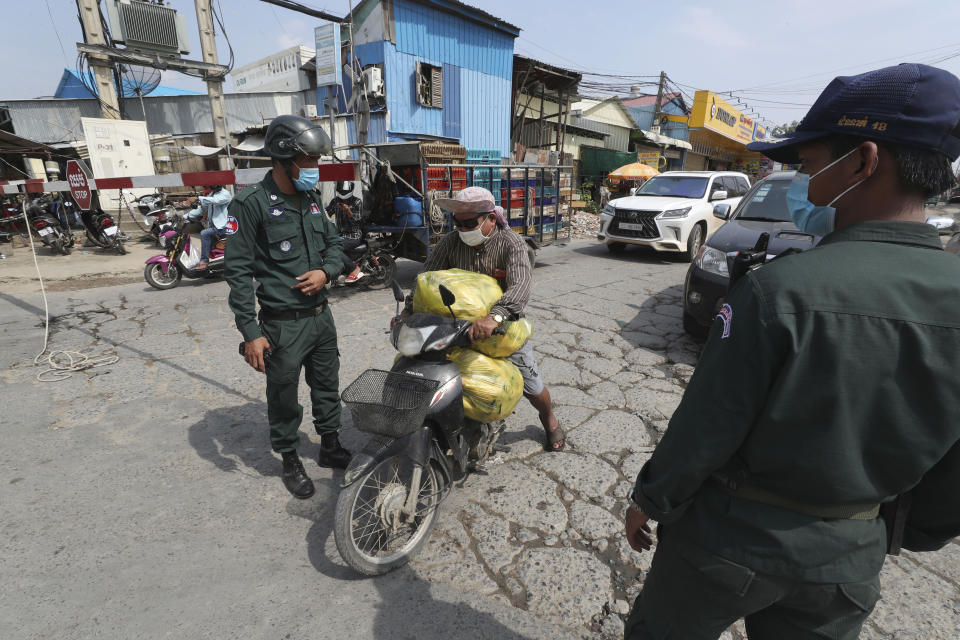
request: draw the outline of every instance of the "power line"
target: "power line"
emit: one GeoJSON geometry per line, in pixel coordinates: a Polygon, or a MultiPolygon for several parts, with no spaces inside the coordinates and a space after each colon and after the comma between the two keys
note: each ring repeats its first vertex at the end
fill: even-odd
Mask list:
{"type": "Polygon", "coordinates": [[[68,61],[67,55],[58,30],[49,4],[49,0],[45,0],[47,10],[60,47],[64,58],[65,63],[69,62],[68,61]]]}

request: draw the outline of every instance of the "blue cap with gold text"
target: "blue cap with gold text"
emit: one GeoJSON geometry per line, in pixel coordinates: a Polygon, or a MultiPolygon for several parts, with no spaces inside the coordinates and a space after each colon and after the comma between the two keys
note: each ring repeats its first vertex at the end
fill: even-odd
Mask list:
{"type": "Polygon", "coordinates": [[[760,152],[776,161],[797,164],[797,145],[835,134],[856,136],[882,143],[889,142],[943,153],[952,161],[960,157],[960,79],[950,72],[923,64],[905,63],[857,75],[836,77],[823,91],[793,133],[768,142],[754,142],[747,145],[748,150],[760,152]]]}

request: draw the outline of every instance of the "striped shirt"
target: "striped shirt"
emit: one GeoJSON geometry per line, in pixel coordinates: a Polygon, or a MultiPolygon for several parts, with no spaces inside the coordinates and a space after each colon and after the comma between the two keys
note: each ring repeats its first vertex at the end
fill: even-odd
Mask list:
{"type": "Polygon", "coordinates": [[[493,235],[478,247],[471,247],[460,240],[458,232],[454,231],[443,237],[433,249],[424,266],[423,272],[457,268],[483,274],[496,278],[504,291],[502,296],[491,310],[491,314],[500,314],[507,318],[520,318],[529,299],[531,290],[532,271],[528,256],[526,243],[520,235],[498,226],[493,235]]]}

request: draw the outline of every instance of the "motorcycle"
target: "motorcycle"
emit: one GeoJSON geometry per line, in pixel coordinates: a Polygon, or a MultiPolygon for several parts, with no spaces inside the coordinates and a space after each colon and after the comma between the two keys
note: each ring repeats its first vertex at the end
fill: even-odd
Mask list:
{"type": "Polygon", "coordinates": [[[372,437],[352,459],[343,477],[335,513],[334,536],[339,555],[353,568],[364,575],[381,575],[408,562],[427,543],[434,524],[437,508],[455,483],[472,471],[484,468],[506,423],[481,423],[464,417],[462,379],[457,366],[445,357],[450,349],[468,346],[471,322],[457,320],[452,311],[456,296],[441,284],[440,293],[444,305],[450,308],[453,319],[431,314],[415,314],[405,319],[399,319],[399,306],[405,296],[395,281],[392,286],[397,303],[398,316],[390,340],[401,356],[390,371],[367,370],[345,389],[341,398],[352,413],[354,426],[372,437]]]}
{"type": "Polygon", "coordinates": [[[194,269],[200,261],[200,251],[198,246],[191,243],[191,235],[184,230],[188,222],[178,217],[174,226],[161,233],[162,243],[166,248],[165,254],[154,256],[147,260],[144,271],[145,280],[151,286],[157,289],[164,290],[176,287],[183,277],[194,279],[215,277],[221,275],[224,269],[224,251],[215,244],[210,253],[207,270],[194,269]]]}
{"type": "MultiPolygon", "coordinates": [[[[366,235],[363,243],[355,249],[356,253],[362,251],[362,255],[354,261],[365,275],[356,284],[372,289],[382,289],[392,286],[396,273],[396,261],[394,257],[385,247],[394,243],[392,239],[386,238],[379,234],[372,233],[366,235]]],[[[330,285],[334,287],[353,287],[355,283],[345,283],[347,273],[343,273],[330,285]]]]}
{"type": "Polygon", "coordinates": [[[50,194],[44,194],[32,200],[27,208],[27,214],[33,228],[44,245],[63,255],[68,255],[75,242],[66,217],[58,215],[61,203],[59,199],[50,194]]]}
{"type": "Polygon", "coordinates": [[[80,211],[80,218],[86,233],[87,239],[96,246],[116,251],[120,255],[125,255],[127,251],[123,243],[128,239],[120,230],[112,216],[101,209],[80,211]]]}

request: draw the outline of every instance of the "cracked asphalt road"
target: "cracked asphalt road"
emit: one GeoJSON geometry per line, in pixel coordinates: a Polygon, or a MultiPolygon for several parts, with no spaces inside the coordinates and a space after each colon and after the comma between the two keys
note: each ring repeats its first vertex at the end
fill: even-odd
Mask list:
{"type": "MultiPolygon", "coordinates": [[[[627,489],[663,432],[697,360],[698,346],[680,330],[680,287],[687,264],[636,250],[614,258],[592,241],[576,241],[567,247],[547,247],[538,260],[529,315],[536,326],[532,342],[570,442],[565,453],[545,453],[537,413],[522,400],[500,441],[510,447],[482,474],[473,475],[444,502],[431,542],[410,566],[376,580],[357,577],[338,557],[331,535],[339,474],[305,463],[319,490],[311,500],[295,501],[281,487],[278,461],[269,450],[263,380],[235,354],[238,340],[222,282],[187,281],[174,291],[154,291],[142,283],[51,293],[51,348],[120,355],[119,363],[77,374],[64,382],[38,383],[32,360],[42,343],[42,301],[25,286],[0,291],[0,379],[5,445],[0,452],[0,567],[5,577],[0,609],[0,638],[236,637],[395,638],[561,638],[622,636],[622,616],[638,591],[652,555],[632,552],[621,535],[627,489]]],[[[863,633],[863,638],[960,638],[960,544],[935,554],[909,554],[888,561],[884,571],[884,598],[863,633]]],[[[368,367],[389,368],[394,356],[384,331],[395,306],[389,291],[338,293],[332,300],[342,351],[341,388],[368,367]]],[[[302,456],[315,459],[319,446],[306,411],[302,456]]],[[[362,440],[345,415],[344,441],[355,448],[362,440]]],[[[400,282],[409,287],[418,265],[401,263],[400,282]]],[[[725,637],[740,640],[743,627],[735,625],[725,637]]],[[[301,386],[301,403],[309,407],[307,387],[301,386]]]]}

